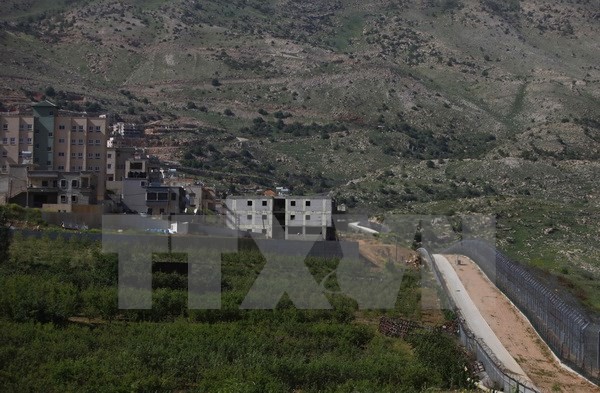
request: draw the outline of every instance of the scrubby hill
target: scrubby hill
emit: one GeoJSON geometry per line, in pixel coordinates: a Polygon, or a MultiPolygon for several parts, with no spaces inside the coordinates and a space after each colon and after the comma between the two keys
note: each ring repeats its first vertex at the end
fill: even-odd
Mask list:
{"type": "Polygon", "coordinates": [[[64,105],[74,105],[67,92],[82,96],[78,105],[97,103],[104,109],[149,120],[191,125],[193,130],[165,135],[153,149],[223,187],[286,184],[301,192],[332,190],[348,205],[386,211],[455,213],[478,210],[498,215],[500,244],[515,255],[561,274],[566,279],[592,285],[585,275],[595,273],[600,241],[592,223],[599,218],[600,202],[596,184],[600,151],[600,8],[597,0],[561,1],[537,0],[306,1],[270,0],[196,1],[190,0],[12,1],[6,1],[0,19],[0,86],[5,107],[51,85],[64,105]],[[571,266],[586,270],[574,278],[571,266]]]}

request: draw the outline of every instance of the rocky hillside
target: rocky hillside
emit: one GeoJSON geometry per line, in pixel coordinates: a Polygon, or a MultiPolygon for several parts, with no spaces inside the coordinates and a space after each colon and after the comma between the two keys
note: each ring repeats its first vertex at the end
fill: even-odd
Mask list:
{"type": "Polygon", "coordinates": [[[5,0],[0,18],[0,101],[7,108],[38,93],[46,93],[66,107],[99,108],[150,122],[157,119],[180,128],[155,140],[153,151],[192,170],[208,181],[227,189],[285,184],[299,192],[332,191],[350,206],[380,211],[423,212],[450,214],[475,211],[496,214],[499,221],[499,242],[510,252],[585,287],[600,257],[598,235],[591,223],[600,219],[600,200],[597,184],[600,149],[600,5],[598,0],[336,0],[332,1],[248,0],[120,0],[5,0]],[[583,269],[574,275],[571,266],[583,269]]]}

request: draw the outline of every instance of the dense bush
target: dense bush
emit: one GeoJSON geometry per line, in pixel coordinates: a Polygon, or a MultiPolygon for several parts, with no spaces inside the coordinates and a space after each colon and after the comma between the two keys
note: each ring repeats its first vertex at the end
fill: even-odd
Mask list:
{"type": "MultiPolygon", "coordinates": [[[[262,256],[250,242],[239,252],[227,254],[222,257],[221,310],[188,310],[187,281],[185,275],[161,270],[169,261],[180,263],[186,259],[180,254],[156,254],[153,259],[155,264],[153,276],[152,310],[119,310],[117,300],[117,257],[100,254],[98,243],[45,236],[38,239],[15,236],[9,261],[0,265],[0,383],[6,391],[291,391],[343,391],[352,390],[417,392],[430,387],[466,387],[462,358],[451,338],[412,335],[408,344],[380,336],[371,325],[354,322],[357,306],[356,302],[336,292],[340,289],[335,279],[327,279],[337,266],[339,261],[309,258],[304,262],[317,282],[324,281],[333,310],[297,310],[287,295],[281,299],[276,310],[241,310],[240,305],[266,263],[262,256]],[[91,317],[94,325],[72,324],[75,316],[91,317]]],[[[393,313],[409,315],[418,311],[418,279],[407,274],[398,298],[399,307],[393,313]]]]}
{"type": "Polygon", "coordinates": [[[0,314],[14,321],[19,322],[31,321],[40,322],[63,322],[69,317],[76,313],[78,305],[78,296],[77,289],[71,284],[61,282],[53,277],[48,278],[32,276],[17,275],[0,278],[0,314]]]}

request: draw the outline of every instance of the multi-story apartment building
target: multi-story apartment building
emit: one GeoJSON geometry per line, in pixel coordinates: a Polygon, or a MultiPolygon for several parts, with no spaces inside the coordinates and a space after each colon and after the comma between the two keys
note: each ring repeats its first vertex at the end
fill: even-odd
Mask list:
{"type": "Polygon", "coordinates": [[[226,201],[226,220],[228,228],[255,233],[261,233],[267,238],[293,240],[328,240],[335,237],[332,219],[333,203],[331,198],[319,196],[292,196],[280,197],[258,196],[249,196],[245,197],[229,197],[226,201]]]}
{"type": "Polygon", "coordinates": [[[184,212],[187,204],[185,190],[180,186],[168,186],[161,183],[162,179],[162,175],[159,170],[158,163],[152,160],[145,158],[133,158],[126,161],[124,177],[122,181],[120,202],[122,209],[126,212],[139,213],[151,215],[176,214],[180,214],[184,212]]]}
{"type": "Polygon", "coordinates": [[[121,182],[126,176],[126,162],[131,159],[136,155],[136,148],[132,147],[107,147],[106,175],[108,182],[121,182]]]}
{"type": "MultiPolygon", "coordinates": [[[[57,106],[47,101],[32,104],[31,113],[10,113],[0,114],[0,172],[8,176],[11,167],[27,164],[30,169],[37,172],[45,171],[94,174],[95,181],[92,189],[95,196],[89,200],[98,201],[104,200],[106,173],[106,148],[107,120],[105,116],[90,116],[86,114],[60,111],[57,106]]],[[[29,187],[33,193],[41,191],[33,187],[29,187]]],[[[48,203],[57,198],[52,195],[48,199],[48,203]]],[[[38,198],[39,202],[45,198],[38,198]]]]}

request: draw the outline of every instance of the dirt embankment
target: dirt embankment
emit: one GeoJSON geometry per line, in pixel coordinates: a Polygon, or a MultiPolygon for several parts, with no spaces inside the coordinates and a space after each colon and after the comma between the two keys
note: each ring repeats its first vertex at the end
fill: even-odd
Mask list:
{"type": "Polygon", "coordinates": [[[453,266],[461,281],[488,324],[502,343],[538,388],[545,392],[600,393],[600,388],[592,384],[577,374],[569,371],[559,364],[547,346],[539,337],[530,323],[490,281],[472,260],[463,256],[446,256],[453,266]],[[460,265],[456,262],[460,259],[460,265]]]}

